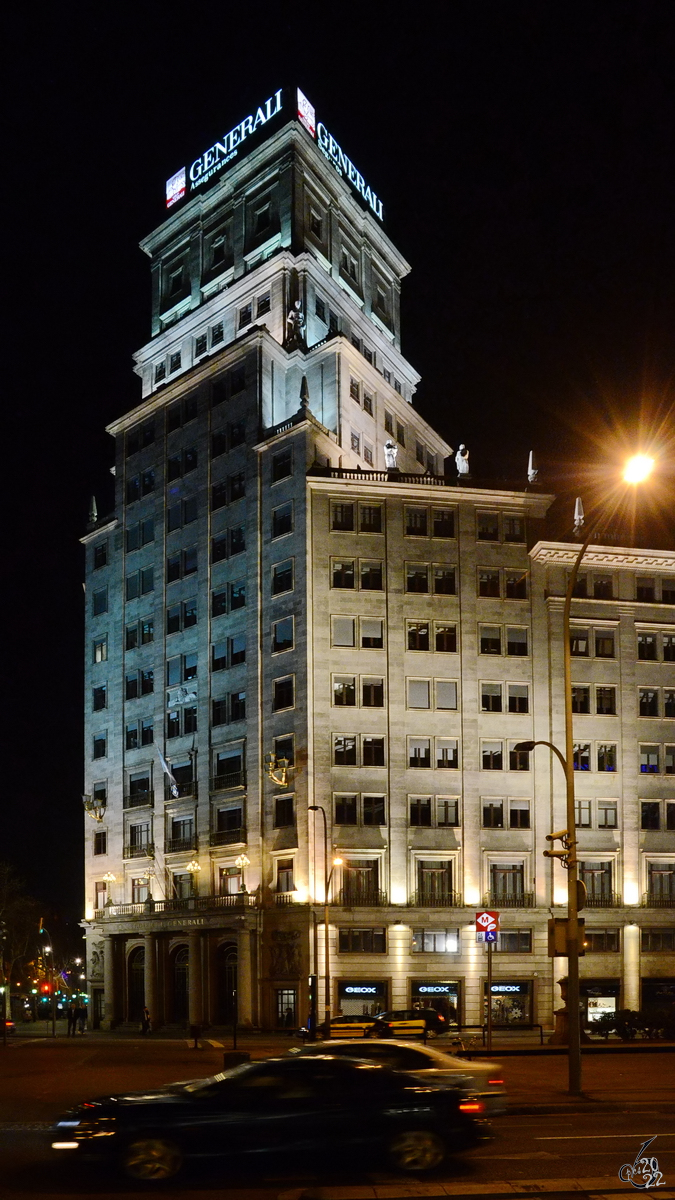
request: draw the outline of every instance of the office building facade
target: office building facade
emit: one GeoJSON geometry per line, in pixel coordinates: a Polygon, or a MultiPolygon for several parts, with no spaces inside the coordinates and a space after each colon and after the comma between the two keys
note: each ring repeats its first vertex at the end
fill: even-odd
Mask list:
{"type": "MultiPolygon", "coordinates": [[[[564,825],[564,779],[543,747],[528,755],[513,748],[519,741],[546,739],[563,746],[562,603],[575,547],[546,541],[546,515],[553,497],[524,484],[511,490],[477,486],[447,444],[411,406],[418,377],[400,350],[399,294],[408,266],[384,232],[381,202],[300,93],[279,92],[169,183],[167,217],[141,245],[152,263],[152,339],[136,356],[142,401],[108,428],[115,442],[115,513],[92,522],[86,536],[86,898],[87,966],[93,1023],[107,1027],[135,1021],[146,1003],[157,1026],[244,1024],[272,1028],[305,1023],[310,973],[324,980],[324,879],[329,872],[331,1011],[359,1012],[431,1002],[462,1023],[482,1022],[486,955],[475,934],[475,911],[485,906],[503,913],[492,1000],[497,1021],[550,1024],[564,961],[547,958],[548,909],[564,914],[564,871],[543,858],[546,834],[564,825]]],[[[675,895],[675,559],[665,552],[592,547],[573,609],[573,672],[580,858],[589,893],[589,948],[581,967],[590,1008],[629,1006],[673,988],[671,903],[675,895]]]]}

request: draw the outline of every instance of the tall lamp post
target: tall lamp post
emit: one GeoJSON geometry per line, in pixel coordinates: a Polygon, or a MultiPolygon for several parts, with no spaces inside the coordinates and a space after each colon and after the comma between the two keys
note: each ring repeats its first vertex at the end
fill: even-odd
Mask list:
{"type": "Polygon", "coordinates": [[[44,954],[50,956],[49,965],[49,978],[51,998],[51,1008],[52,1036],[55,1037],[56,1001],[54,979],[54,957],[52,940],[41,918],[40,922],[39,935],[47,938],[48,943],[44,947],[44,954]]]}
{"type": "Polygon", "coordinates": [[[334,858],[329,872],[328,863],[328,843],[327,820],[325,810],[322,806],[312,805],[308,807],[309,811],[320,812],[323,818],[324,836],[324,943],[325,965],[324,1014],[324,1037],[330,1037],[331,1003],[330,960],[329,931],[329,891],[332,878],[335,867],[341,865],[343,859],[334,858]]]}
{"type": "MultiPolygon", "coordinates": [[[[545,852],[551,857],[559,857],[567,869],[568,901],[567,936],[568,978],[567,993],[568,1027],[568,1092],[573,1095],[580,1095],[582,1086],[581,1068],[578,911],[579,912],[577,843],[575,833],[576,825],[570,631],[571,604],[581,562],[593,536],[604,519],[601,515],[589,527],[575,560],[568,580],[563,611],[564,705],[565,721],[565,755],[550,742],[520,742],[515,749],[532,750],[536,744],[545,744],[556,754],[565,772],[566,788],[566,830],[552,840],[562,837],[565,850],[545,852]]],[[[643,482],[651,472],[654,462],[647,455],[635,455],[626,465],[623,477],[626,484],[637,484],[643,482]]],[[[577,499],[575,515],[575,532],[579,534],[584,522],[582,503],[577,499]]]]}

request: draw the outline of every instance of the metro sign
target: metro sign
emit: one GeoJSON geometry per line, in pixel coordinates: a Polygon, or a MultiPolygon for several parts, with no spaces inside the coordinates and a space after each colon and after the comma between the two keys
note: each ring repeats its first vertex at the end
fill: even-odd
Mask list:
{"type": "Polygon", "coordinates": [[[491,932],[497,933],[500,928],[500,912],[482,911],[476,913],[476,932],[484,934],[491,932]]]}

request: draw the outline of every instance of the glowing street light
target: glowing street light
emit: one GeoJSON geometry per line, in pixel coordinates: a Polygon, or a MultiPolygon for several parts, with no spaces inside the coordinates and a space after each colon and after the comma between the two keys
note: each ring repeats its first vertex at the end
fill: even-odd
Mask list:
{"type": "Polygon", "coordinates": [[[654,459],[648,455],[642,454],[638,454],[631,457],[627,462],[624,471],[623,478],[626,483],[638,484],[645,481],[651,473],[654,467],[654,459]]]}

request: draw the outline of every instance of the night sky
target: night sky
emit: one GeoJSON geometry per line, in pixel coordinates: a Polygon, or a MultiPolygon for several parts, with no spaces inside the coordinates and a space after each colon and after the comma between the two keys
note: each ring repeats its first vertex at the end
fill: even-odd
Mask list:
{"type": "Polygon", "coordinates": [[[634,536],[644,544],[674,545],[675,183],[675,6],[667,0],[594,0],[580,4],[548,0],[456,1],[407,7],[407,22],[392,5],[152,4],[93,6],[75,3],[12,14],[5,57],[11,126],[4,161],[6,281],[5,408],[11,426],[5,444],[6,613],[5,760],[12,766],[5,790],[0,856],[16,862],[34,892],[64,920],[77,921],[82,907],[82,535],[92,492],[102,514],[110,510],[112,442],[103,427],[141,399],[130,355],[150,337],[150,274],[137,242],[163,219],[163,181],[279,87],[297,83],[385,204],[388,232],[413,267],[402,294],[403,352],[423,376],[415,405],[453,445],[467,443],[476,479],[524,479],[528,450],[536,449],[543,486],[559,492],[559,535],[569,529],[569,500],[579,489],[591,506],[628,445],[653,446],[658,462],[647,511],[634,536]]]}

